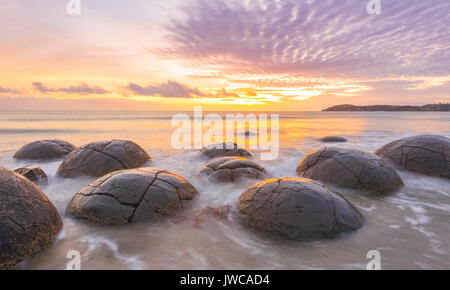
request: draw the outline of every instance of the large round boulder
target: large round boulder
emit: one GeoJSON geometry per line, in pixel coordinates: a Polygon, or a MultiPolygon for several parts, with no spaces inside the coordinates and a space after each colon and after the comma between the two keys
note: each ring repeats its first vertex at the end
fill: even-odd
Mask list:
{"type": "Polygon", "coordinates": [[[252,155],[251,153],[239,146],[235,143],[228,142],[226,143],[218,143],[209,145],[203,148],[199,154],[200,158],[212,159],[214,158],[228,156],[247,157],[251,157],[252,155]]]}
{"type": "Polygon", "coordinates": [[[91,222],[106,224],[124,224],[148,221],[157,221],[163,218],[176,215],[180,211],[192,200],[199,194],[192,184],[178,174],[166,170],[155,168],[141,168],[137,169],[124,170],[111,173],[97,180],[80,190],[74,197],[66,209],[66,215],[91,222]]]}
{"type": "Polygon", "coordinates": [[[77,148],[73,145],[65,141],[59,140],[42,140],[40,141],[36,141],[25,145],[16,152],[13,157],[17,159],[34,160],[49,160],[63,158],[77,148]]]}
{"type": "Polygon", "coordinates": [[[243,223],[255,229],[273,233],[293,239],[302,240],[307,240],[336,237],[340,234],[355,231],[364,225],[364,219],[358,210],[340,195],[331,191],[319,183],[305,178],[289,177],[262,181],[250,187],[238,199],[238,210],[243,223]]]}
{"type": "Polygon", "coordinates": [[[381,157],[389,159],[393,163],[411,171],[431,176],[441,177],[450,179],[450,139],[443,136],[433,135],[419,135],[398,140],[390,143],[382,147],[374,153],[381,157]]]}
{"type": "Polygon", "coordinates": [[[393,167],[385,160],[373,154],[357,150],[352,150],[341,148],[329,147],[325,147],[307,155],[302,159],[297,168],[297,173],[300,177],[304,177],[320,181],[340,187],[367,191],[379,194],[388,194],[397,191],[403,186],[403,182],[393,167]]]}
{"type": "Polygon", "coordinates": [[[57,210],[40,189],[29,180],[22,176],[5,168],[0,167],[0,269],[11,269],[21,262],[42,249],[50,245],[62,227],[62,221],[57,210]]]}
{"type": "Polygon", "coordinates": [[[82,176],[100,177],[104,175],[115,171],[127,169],[132,169],[140,167],[147,162],[151,161],[151,157],[138,145],[132,141],[114,140],[96,142],[85,145],[74,151],[65,158],[59,167],[56,175],[64,178],[82,176]]]}
{"type": "Polygon", "coordinates": [[[231,156],[225,157],[217,158],[209,162],[205,165],[199,170],[200,174],[206,175],[210,181],[215,182],[231,182],[238,181],[244,179],[263,179],[269,176],[264,167],[255,162],[242,157],[236,157],[231,156]]]}

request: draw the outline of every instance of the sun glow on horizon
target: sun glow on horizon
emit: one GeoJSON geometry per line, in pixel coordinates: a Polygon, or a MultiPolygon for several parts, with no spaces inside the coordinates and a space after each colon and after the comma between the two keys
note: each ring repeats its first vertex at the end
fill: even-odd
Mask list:
{"type": "Polygon", "coordinates": [[[417,0],[413,0],[415,6],[428,9],[419,10],[417,17],[426,16],[430,25],[417,27],[415,19],[402,12],[411,4],[393,3],[391,14],[383,14],[383,22],[378,22],[380,18],[360,14],[364,10],[356,7],[335,11],[337,6],[321,2],[275,1],[271,10],[259,2],[230,4],[229,0],[219,0],[208,2],[193,0],[164,2],[145,1],[125,5],[113,0],[108,6],[85,2],[82,14],[76,17],[70,16],[57,5],[31,5],[25,0],[5,2],[0,11],[0,38],[0,107],[34,108],[38,104],[52,108],[90,107],[95,106],[122,109],[189,109],[194,105],[203,104],[213,109],[224,107],[231,110],[318,110],[342,103],[351,103],[356,105],[385,104],[422,104],[438,102],[450,102],[450,73],[447,63],[448,40],[445,36],[448,19],[444,15],[446,4],[441,3],[430,6],[417,0]],[[314,17],[319,11],[331,21],[318,20],[314,17]],[[396,30],[399,19],[408,30],[396,30]],[[226,6],[229,15],[217,8],[226,6]],[[118,13],[129,16],[124,18],[117,17],[118,13]],[[421,13],[433,13],[433,18],[421,13]],[[377,31],[370,29],[375,22],[377,31]],[[352,18],[351,24],[343,20],[352,18]],[[417,38],[417,34],[430,36],[417,38]],[[228,21],[231,15],[236,22],[228,21]],[[266,23],[278,23],[272,27],[266,23]]]}

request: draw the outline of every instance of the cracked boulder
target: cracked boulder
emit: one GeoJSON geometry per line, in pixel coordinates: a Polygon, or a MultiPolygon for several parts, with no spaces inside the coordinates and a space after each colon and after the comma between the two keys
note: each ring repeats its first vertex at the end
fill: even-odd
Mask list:
{"type": "Polygon", "coordinates": [[[24,167],[13,170],[17,173],[25,177],[37,185],[47,185],[48,183],[48,179],[46,173],[36,164],[32,164],[34,165],[28,165],[24,167]]]}
{"type": "Polygon", "coordinates": [[[80,190],[74,197],[66,209],[66,214],[73,217],[91,222],[106,224],[124,224],[148,221],[158,221],[167,217],[174,216],[184,208],[199,194],[192,184],[178,174],[166,170],[155,168],[140,168],[138,169],[124,170],[111,173],[97,180],[80,190]]]}
{"type": "Polygon", "coordinates": [[[227,156],[246,157],[251,157],[252,155],[251,153],[239,146],[235,143],[231,143],[230,142],[226,143],[220,143],[212,144],[203,148],[199,154],[200,158],[212,159],[214,158],[227,156]]]}
{"type": "Polygon", "coordinates": [[[13,269],[18,264],[37,252],[50,245],[62,227],[62,221],[58,212],[53,205],[39,188],[29,180],[18,174],[5,168],[0,168],[0,269],[13,269]]]}
{"type": "Polygon", "coordinates": [[[408,170],[426,175],[450,179],[450,139],[443,136],[433,135],[419,135],[398,140],[390,143],[377,150],[375,154],[383,158],[387,158],[395,164],[400,166],[408,170]]]}
{"type": "Polygon", "coordinates": [[[328,147],[324,147],[305,156],[299,164],[297,168],[297,173],[299,176],[322,181],[326,183],[340,187],[371,192],[382,195],[392,193],[398,190],[403,186],[403,182],[393,167],[385,160],[373,154],[357,150],[351,150],[342,148],[328,147]]]}
{"type": "Polygon", "coordinates": [[[63,158],[70,153],[76,149],[77,147],[65,141],[59,140],[42,140],[26,144],[13,155],[14,159],[35,160],[49,160],[63,158]]]}
{"type": "Polygon", "coordinates": [[[59,167],[57,172],[57,176],[65,178],[81,176],[100,177],[104,175],[115,171],[127,169],[132,169],[140,167],[147,162],[151,161],[151,157],[138,145],[132,141],[114,140],[95,142],[83,146],[74,151],[65,158],[59,167]]]}
{"type": "Polygon", "coordinates": [[[215,182],[231,182],[238,181],[244,179],[263,179],[269,176],[264,167],[255,162],[242,157],[235,157],[231,156],[229,157],[225,157],[217,158],[209,162],[199,170],[200,174],[206,175],[210,181],[215,182]]]}
{"type": "Polygon", "coordinates": [[[365,220],[358,210],[340,195],[331,191],[326,187],[317,182],[304,178],[290,177],[262,181],[250,187],[239,197],[238,206],[241,221],[249,227],[259,230],[298,240],[310,240],[335,237],[341,234],[354,231],[363,226],[365,220]]]}

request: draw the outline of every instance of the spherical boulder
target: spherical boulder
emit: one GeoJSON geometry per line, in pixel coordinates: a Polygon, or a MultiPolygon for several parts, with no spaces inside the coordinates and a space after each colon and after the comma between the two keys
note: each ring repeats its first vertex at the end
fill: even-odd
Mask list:
{"type": "Polygon", "coordinates": [[[373,154],[357,150],[352,150],[341,148],[329,147],[325,147],[308,154],[302,159],[297,168],[297,173],[300,177],[304,177],[320,181],[340,187],[367,191],[382,195],[391,193],[397,191],[403,186],[403,182],[393,167],[386,161],[373,154]]]}
{"type": "Polygon", "coordinates": [[[10,170],[0,167],[0,269],[12,269],[18,264],[37,252],[50,245],[62,227],[62,220],[57,210],[44,194],[40,190],[36,185],[24,177],[10,170]]]}
{"type": "Polygon", "coordinates": [[[209,145],[203,148],[199,154],[200,158],[212,159],[214,158],[228,156],[247,157],[251,157],[252,155],[251,153],[237,145],[236,143],[226,142],[228,143],[218,143],[209,145]]]}
{"type": "Polygon", "coordinates": [[[82,176],[100,177],[109,173],[120,170],[137,168],[149,161],[151,161],[151,157],[138,145],[132,141],[114,140],[95,142],[83,146],[74,151],[65,158],[57,170],[57,176],[64,178],[82,176]]]}
{"type": "Polygon", "coordinates": [[[326,187],[317,182],[304,178],[291,177],[287,178],[271,179],[260,182],[250,187],[238,198],[238,210],[243,223],[253,228],[298,240],[307,240],[336,237],[340,234],[355,231],[364,225],[364,219],[358,210],[340,195],[331,191],[326,187]]]}
{"type": "Polygon", "coordinates": [[[426,175],[446,178],[450,179],[450,139],[444,136],[432,135],[420,135],[401,139],[390,143],[382,147],[375,152],[378,156],[388,159],[394,163],[408,170],[426,175]]]}
{"type": "Polygon", "coordinates": [[[348,140],[346,138],[338,136],[326,136],[320,139],[320,141],[327,143],[339,143],[348,142],[348,140]]]}
{"type": "Polygon", "coordinates": [[[13,156],[15,159],[36,160],[49,160],[63,158],[71,152],[75,150],[77,147],[65,141],[59,140],[43,140],[39,141],[36,141],[25,145],[16,152],[13,156]]]}
{"type": "Polygon", "coordinates": [[[176,215],[180,211],[192,200],[199,194],[192,184],[178,174],[166,170],[155,168],[141,168],[137,169],[124,170],[111,173],[97,180],[80,190],[74,197],[66,209],[66,215],[91,222],[106,224],[124,224],[148,221],[158,221],[164,218],[176,215]]]}
{"type": "Polygon", "coordinates": [[[269,176],[264,167],[255,162],[242,157],[228,156],[230,157],[223,157],[214,159],[206,164],[199,170],[200,174],[206,175],[210,181],[215,182],[231,182],[238,181],[244,179],[263,179],[269,176]]]}
{"type": "Polygon", "coordinates": [[[31,164],[33,165],[28,165],[24,167],[16,169],[14,172],[18,173],[23,176],[30,180],[37,185],[47,185],[48,183],[48,179],[46,173],[41,169],[39,165],[35,164],[31,164]]]}

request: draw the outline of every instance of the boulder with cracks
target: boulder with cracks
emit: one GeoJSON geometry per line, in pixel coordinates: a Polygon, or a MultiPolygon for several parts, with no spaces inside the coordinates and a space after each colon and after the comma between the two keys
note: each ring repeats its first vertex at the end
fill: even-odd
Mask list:
{"type": "Polygon", "coordinates": [[[320,183],[304,178],[292,177],[266,180],[256,184],[247,189],[240,197],[238,201],[238,209],[240,217],[244,224],[258,230],[272,233],[297,240],[310,240],[335,237],[341,234],[354,231],[363,226],[364,219],[357,209],[340,195],[331,191],[320,183]]]}
{"type": "Polygon", "coordinates": [[[398,190],[403,186],[403,182],[393,167],[386,161],[373,154],[357,150],[353,150],[331,147],[324,147],[305,156],[299,164],[297,168],[297,173],[299,176],[322,181],[329,184],[350,189],[362,190],[382,195],[392,193],[398,190]]]}
{"type": "Polygon", "coordinates": [[[138,145],[132,141],[114,140],[96,142],[85,145],[74,151],[65,158],[59,167],[56,175],[64,178],[82,176],[100,177],[104,175],[115,171],[127,169],[132,169],[140,167],[147,162],[151,161],[151,157],[138,145]]]}
{"type": "Polygon", "coordinates": [[[56,140],[42,140],[33,142],[25,145],[16,152],[13,156],[15,159],[34,160],[51,160],[56,159],[63,158],[70,153],[76,149],[77,147],[65,141],[54,139],[56,140]]]}
{"type": "Polygon", "coordinates": [[[42,170],[40,166],[36,164],[31,164],[33,165],[28,165],[24,167],[19,168],[15,170],[14,171],[24,176],[37,185],[47,185],[48,183],[48,179],[46,173],[42,170]]]}
{"type": "Polygon", "coordinates": [[[263,179],[268,177],[268,174],[264,167],[255,162],[242,157],[236,157],[231,156],[225,157],[217,158],[209,162],[199,170],[200,174],[206,175],[210,181],[215,182],[232,182],[241,180],[246,179],[263,179]]]}
{"type": "Polygon", "coordinates": [[[450,139],[443,136],[433,135],[419,135],[397,140],[386,145],[379,149],[375,152],[378,156],[389,159],[391,162],[408,170],[426,175],[450,179],[450,139]]]}
{"type": "Polygon", "coordinates": [[[199,194],[192,184],[178,174],[166,170],[155,168],[140,168],[138,169],[124,170],[111,173],[97,180],[80,190],[74,197],[68,206],[66,210],[67,215],[92,222],[106,224],[125,224],[148,221],[157,221],[167,217],[174,216],[184,208],[199,194]]]}
{"type": "Polygon", "coordinates": [[[18,264],[39,251],[50,245],[62,227],[62,220],[57,210],[40,189],[28,179],[16,173],[5,168],[0,168],[0,269],[14,269],[18,264]]]}
{"type": "Polygon", "coordinates": [[[222,143],[212,144],[207,146],[202,149],[199,155],[199,158],[204,159],[211,159],[219,157],[229,156],[246,157],[251,157],[252,155],[251,153],[237,145],[236,143],[226,142],[228,143],[222,143]]]}

